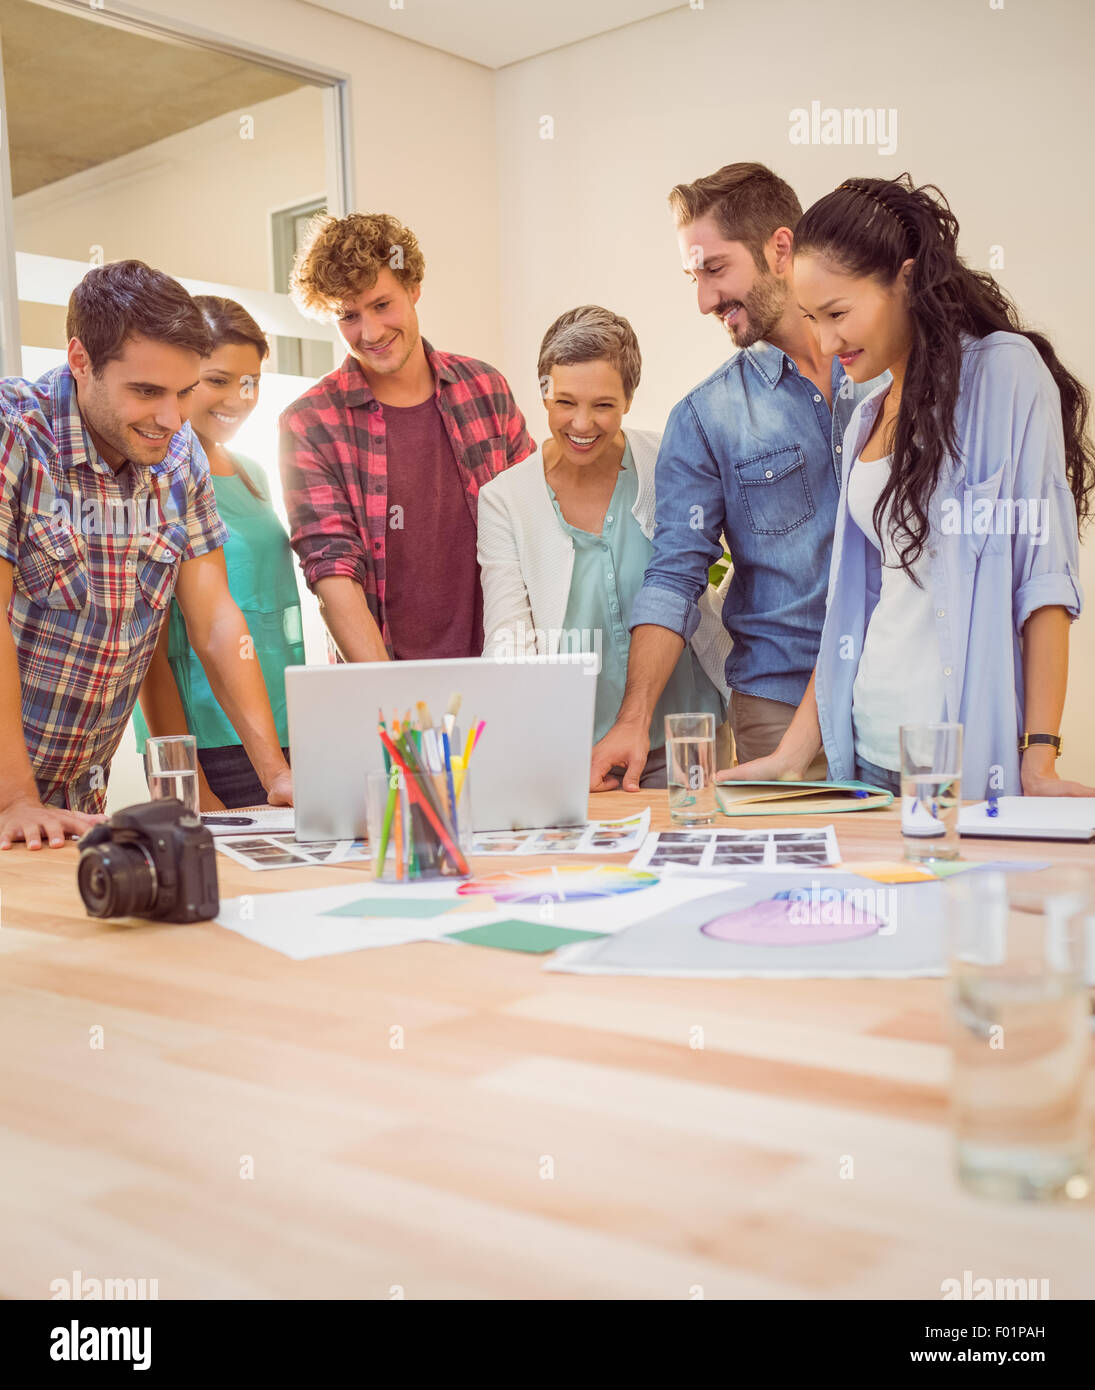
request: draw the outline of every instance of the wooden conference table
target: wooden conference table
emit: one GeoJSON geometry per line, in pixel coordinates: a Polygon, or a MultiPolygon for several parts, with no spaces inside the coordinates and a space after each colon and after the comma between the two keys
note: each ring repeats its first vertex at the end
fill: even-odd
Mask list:
{"type": "MultiPolygon", "coordinates": [[[[0,1297],[46,1298],[54,1278],[157,1278],[159,1298],[665,1298],[939,1298],[945,1278],[1047,1278],[1052,1299],[1095,1296],[1095,1200],[1048,1208],[1001,1204],[964,1194],[951,1175],[940,981],[701,981],[546,974],[542,955],[424,943],[295,962],[214,925],[173,926],[88,919],[75,889],[76,847],[31,853],[21,846],[0,856],[0,1297]],[[703,1050],[688,1044],[702,1026],[703,1050]]],[[[325,867],[255,875],[219,856],[222,896],[324,886],[367,879],[367,869],[325,867]]],[[[897,814],[885,811],[835,817],[845,860],[899,855],[897,814]]],[[[967,856],[1091,864],[1090,846],[972,843],[967,856]]],[[[591,797],[591,817],[608,818],[652,804],[655,827],[668,825],[666,793],[591,797]]],[[[825,817],[764,818],[804,829],[825,817]]]]}

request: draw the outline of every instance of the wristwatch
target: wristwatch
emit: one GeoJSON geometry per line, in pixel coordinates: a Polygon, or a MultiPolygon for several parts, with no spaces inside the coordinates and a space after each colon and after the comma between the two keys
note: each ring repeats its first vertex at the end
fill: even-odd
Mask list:
{"type": "Polygon", "coordinates": [[[1024,732],[1019,741],[1018,748],[1020,754],[1033,745],[1052,745],[1055,750],[1055,757],[1060,757],[1062,750],[1062,740],[1058,735],[1046,734],[1032,734],[1024,732]]]}

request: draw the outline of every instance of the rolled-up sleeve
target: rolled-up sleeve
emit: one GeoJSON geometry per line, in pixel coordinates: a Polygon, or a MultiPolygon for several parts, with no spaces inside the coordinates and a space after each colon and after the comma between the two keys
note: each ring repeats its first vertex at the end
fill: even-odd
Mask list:
{"type": "Polygon", "coordinates": [[[365,588],[366,584],[366,558],[350,500],[334,470],[318,449],[308,439],[307,412],[287,413],[281,417],[279,432],[279,460],[285,506],[290,525],[290,541],[299,559],[306,582],[313,591],[320,580],[332,576],[348,576],[365,588]]]}
{"type": "Polygon", "coordinates": [[[1079,577],[1079,544],[1076,505],[1067,481],[1060,395],[1047,369],[1034,353],[1012,349],[1004,360],[1004,369],[1011,377],[1011,446],[1015,467],[1014,498],[1026,506],[1026,523],[1013,529],[1013,612],[1016,629],[1020,631],[1032,613],[1043,606],[1062,606],[1076,619],[1084,604],[1079,577]]]}
{"type": "Polygon", "coordinates": [[[671,413],[660,445],[655,474],[656,501],[653,555],[645,573],[643,586],[632,607],[630,627],[646,624],[662,626],[689,640],[700,623],[698,600],[708,587],[710,566],[723,555],[721,539],[724,524],[725,501],[721,474],[691,403],[686,398],[671,413]]]}
{"type": "Polygon", "coordinates": [[[19,534],[18,504],[20,479],[25,463],[24,447],[17,439],[15,430],[4,417],[0,417],[0,557],[14,565],[17,561],[19,534]]]}

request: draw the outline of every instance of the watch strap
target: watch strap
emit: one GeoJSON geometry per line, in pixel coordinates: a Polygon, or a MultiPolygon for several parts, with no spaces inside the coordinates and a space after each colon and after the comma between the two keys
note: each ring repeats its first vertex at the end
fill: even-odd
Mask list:
{"type": "Polygon", "coordinates": [[[1061,736],[1042,733],[1028,733],[1024,732],[1019,741],[1019,751],[1023,752],[1029,747],[1035,745],[1050,745],[1054,747],[1057,756],[1061,754],[1062,744],[1061,736]]]}

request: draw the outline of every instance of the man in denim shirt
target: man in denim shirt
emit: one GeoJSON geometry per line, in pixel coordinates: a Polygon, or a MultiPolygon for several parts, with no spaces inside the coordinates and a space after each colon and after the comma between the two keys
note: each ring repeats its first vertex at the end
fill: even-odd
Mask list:
{"type": "MultiPolygon", "coordinates": [[[[793,231],[802,209],[793,189],[762,165],[741,162],[671,192],[685,274],[697,285],[699,310],[721,319],[739,351],[672,409],[657,460],[654,554],[632,611],[627,685],[616,724],[593,748],[590,790],[638,790],[653,709],[683,647],[700,621],[696,602],[707,586],[709,566],[721,557],[723,536],[734,562],[721,616],[734,644],[725,668],[732,693],[730,718],[740,762],[770,753],[778,743],[809,683],[821,637],[840,474],[843,431],[854,407],[878,382],[852,383],[838,359],[823,356],[795,300],[792,282],[793,231]]],[[[807,776],[825,778],[823,755],[807,776]]]]}

